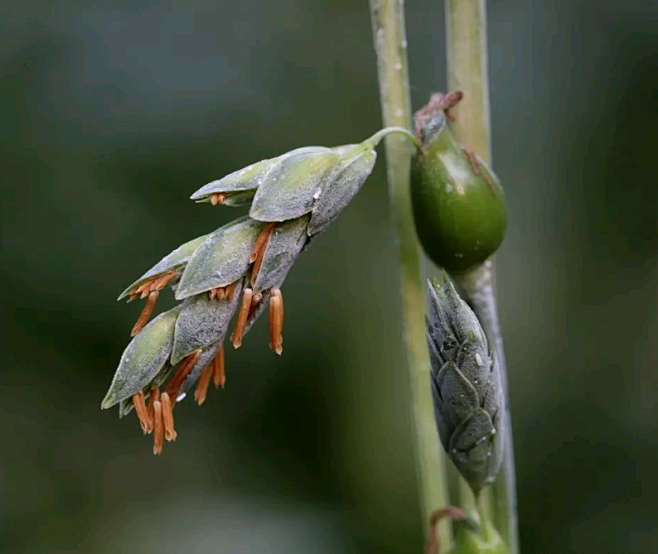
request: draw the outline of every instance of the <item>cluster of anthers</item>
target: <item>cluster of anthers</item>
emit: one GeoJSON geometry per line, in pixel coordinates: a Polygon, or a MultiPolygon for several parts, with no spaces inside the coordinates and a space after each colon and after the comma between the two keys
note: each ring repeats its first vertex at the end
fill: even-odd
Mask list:
{"type": "MultiPolygon", "coordinates": [[[[147,392],[141,389],[130,397],[144,434],[154,435],[153,454],[161,454],[165,440],[174,441],[177,437],[174,425],[173,409],[178,401],[183,399],[185,395],[181,388],[200,361],[204,348],[199,348],[183,358],[161,394],[159,386],[154,386],[147,392]]],[[[258,274],[262,265],[269,238],[277,223],[268,223],[263,228],[255,242],[248,260],[251,267],[248,279],[242,277],[224,286],[216,286],[203,293],[207,298],[220,306],[225,305],[231,307],[242,289],[242,299],[238,310],[234,329],[229,340],[236,349],[240,347],[249,319],[255,315],[263,300],[263,291],[254,292],[258,274]],[[247,281],[249,286],[243,286],[243,279],[247,281]]],[[[172,270],[142,283],[130,293],[129,301],[147,298],[146,303],[130,335],[136,337],[148,323],[160,293],[167,285],[179,282],[182,275],[181,270],[172,270]]],[[[205,401],[212,380],[217,388],[224,387],[226,382],[224,346],[223,343],[201,372],[196,383],[194,398],[200,407],[205,401]]],[[[283,351],[283,297],[279,288],[272,288],[267,291],[269,308],[270,348],[280,355],[283,351]]],[[[214,339],[222,335],[221,329],[214,339]]]]}
{"type": "Polygon", "coordinates": [[[119,298],[148,299],[132,331],[133,339],[124,352],[110,388],[102,404],[103,409],[119,404],[120,417],[134,409],[145,433],[154,433],[154,454],[161,454],[164,442],[176,440],[173,409],[196,383],[195,399],[199,405],[204,403],[211,380],[217,387],[225,385],[224,343],[230,322],[236,313],[235,326],[229,340],[235,348],[240,348],[244,336],[262,313],[269,308],[270,348],[278,354],[282,354],[284,306],[281,285],[296,259],[312,240],[332,222],[358,191],[373,169],[376,158],[375,148],[381,139],[390,132],[403,132],[415,142],[414,136],[402,129],[390,128],[379,132],[362,143],[329,148],[311,147],[297,149],[275,158],[262,161],[206,185],[191,196],[194,201],[230,206],[250,204],[249,215],[235,220],[207,235],[191,240],[173,251],[124,291],[119,298]],[[168,287],[180,303],[149,322],[160,293],[168,287]]]}

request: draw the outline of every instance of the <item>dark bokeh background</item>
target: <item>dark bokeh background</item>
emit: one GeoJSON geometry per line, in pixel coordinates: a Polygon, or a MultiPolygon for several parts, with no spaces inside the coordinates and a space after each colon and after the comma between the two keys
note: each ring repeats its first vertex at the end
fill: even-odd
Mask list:
{"type": "MultiPolygon", "coordinates": [[[[394,247],[388,212],[382,156],[374,175],[337,223],[300,259],[284,286],[287,318],[283,358],[269,352],[264,322],[238,351],[227,352],[227,390],[213,392],[202,409],[187,401],[177,411],[178,441],[156,459],[134,419],[122,420],[98,408],[141,306],[115,303],[118,292],[175,246],[217,227],[239,212],[196,205],[186,198],[201,185],[256,160],[309,144],[335,145],[365,138],[381,126],[367,1],[244,0],[239,2],[130,0],[58,2],[5,0],[0,11],[0,123],[2,351],[0,522],[2,553],[317,552],[421,553],[422,542],[411,451],[407,384],[402,361],[394,247]]],[[[658,3],[648,0],[528,2],[490,1],[490,62],[494,163],[509,196],[510,228],[499,256],[501,313],[509,361],[518,476],[522,545],[525,552],[646,554],[658,551],[656,454],[658,446],[658,188],[656,180],[658,56],[658,3]]],[[[441,2],[407,1],[411,81],[415,107],[445,86],[444,23],[441,2]]]]}

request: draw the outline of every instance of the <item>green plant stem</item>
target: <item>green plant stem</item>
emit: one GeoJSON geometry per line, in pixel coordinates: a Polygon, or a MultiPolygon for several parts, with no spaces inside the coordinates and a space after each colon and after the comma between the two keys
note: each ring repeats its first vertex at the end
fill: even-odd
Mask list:
{"type": "MultiPolygon", "coordinates": [[[[411,148],[406,136],[386,136],[387,175],[389,186],[390,207],[398,244],[400,289],[402,302],[403,328],[407,367],[410,378],[413,411],[412,419],[421,511],[425,531],[429,530],[429,517],[437,509],[445,506],[448,502],[444,476],[445,460],[437,434],[430,384],[430,366],[425,335],[425,303],[420,271],[419,248],[415,232],[410,194],[410,176],[411,148]]],[[[411,111],[408,78],[403,0],[370,0],[375,48],[378,62],[380,95],[384,125],[411,129],[411,111]]],[[[447,524],[442,523],[439,528],[444,544],[451,542],[450,530],[447,524]]]]}
{"type": "Polygon", "coordinates": [[[496,360],[501,376],[501,384],[505,394],[505,409],[501,416],[504,420],[499,427],[505,432],[504,441],[504,459],[500,473],[492,486],[493,493],[481,507],[480,513],[492,521],[506,543],[511,554],[519,554],[517,527],[515,477],[512,433],[507,394],[508,388],[506,366],[502,335],[500,328],[494,289],[494,265],[491,259],[480,266],[463,275],[454,276],[455,281],[459,284],[481,323],[489,341],[495,350],[496,360]]]}
{"type": "MultiPolygon", "coordinates": [[[[448,66],[448,90],[462,90],[465,99],[452,111],[456,118],[453,127],[456,137],[461,144],[471,149],[489,164],[491,153],[486,16],[486,0],[445,0],[446,11],[448,66]]],[[[455,280],[460,284],[479,318],[490,342],[494,346],[507,406],[508,402],[507,374],[502,339],[497,312],[494,281],[495,270],[493,261],[489,261],[465,275],[455,276],[455,280]]],[[[519,554],[518,542],[514,464],[511,422],[508,409],[501,415],[507,419],[501,427],[505,432],[505,453],[502,470],[492,488],[492,499],[482,504],[491,508],[494,523],[508,546],[511,554],[519,554]]]]}

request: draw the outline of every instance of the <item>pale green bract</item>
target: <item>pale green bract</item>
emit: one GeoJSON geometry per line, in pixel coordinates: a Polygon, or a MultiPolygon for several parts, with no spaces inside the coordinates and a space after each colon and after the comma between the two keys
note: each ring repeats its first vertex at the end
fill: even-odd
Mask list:
{"type": "Polygon", "coordinates": [[[182,245],[173,251],[154,266],[141,277],[122,292],[118,299],[119,300],[131,294],[142,284],[147,281],[165,274],[173,270],[179,270],[185,267],[192,255],[201,244],[207,239],[208,234],[194,239],[182,245]]]}
{"type": "Polygon", "coordinates": [[[168,362],[174,341],[174,331],[177,318],[182,306],[178,306],[155,318],[138,334],[133,339],[124,352],[110,388],[101,405],[102,409],[107,409],[139,392],[153,381],[168,362]]]}
{"type": "Polygon", "coordinates": [[[265,224],[246,217],[229,223],[208,236],[207,240],[197,249],[190,259],[181,278],[175,294],[177,300],[181,300],[193,295],[208,291],[213,288],[227,286],[239,279],[246,273],[249,267],[249,259],[255,243],[265,224]]]}

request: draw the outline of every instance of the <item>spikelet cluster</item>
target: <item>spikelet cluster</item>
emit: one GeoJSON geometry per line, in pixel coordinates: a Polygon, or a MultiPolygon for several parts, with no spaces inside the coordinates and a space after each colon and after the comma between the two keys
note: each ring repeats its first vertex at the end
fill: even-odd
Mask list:
{"type": "Polygon", "coordinates": [[[250,204],[249,215],[235,220],[211,233],[187,242],[166,256],[125,290],[118,299],[147,299],[144,308],[132,331],[133,339],[124,352],[102,406],[106,409],[118,404],[121,417],[135,409],[144,433],[154,433],[154,453],[160,454],[165,439],[175,440],[173,409],[196,384],[195,399],[200,404],[204,403],[210,382],[223,387],[225,382],[224,346],[231,321],[236,321],[228,340],[235,348],[240,347],[244,336],[263,313],[269,310],[270,348],[278,354],[282,353],[284,308],[281,287],[295,260],[314,237],[328,226],[357,193],[373,169],[376,159],[375,148],[383,136],[391,132],[407,132],[396,128],[381,131],[362,143],[329,148],[309,147],[297,149],[275,158],[261,161],[202,187],[190,197],[200,203],[230,206],[250,204]],[[161,292],[171,289],[180,304],[149,321],[161,292]]]}

